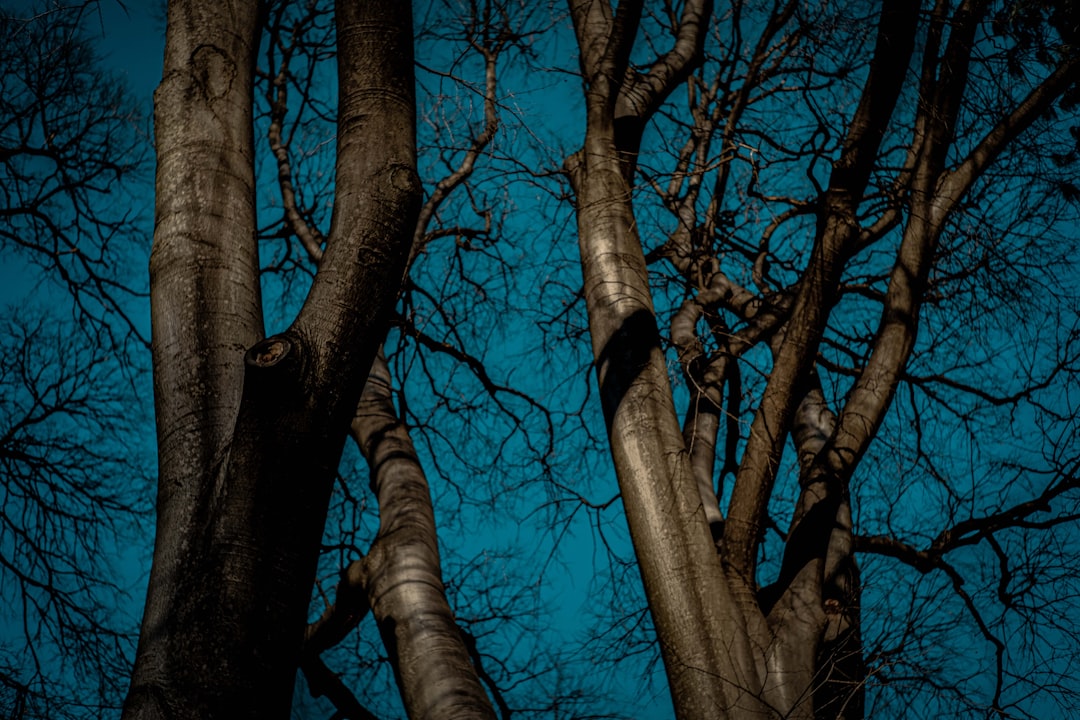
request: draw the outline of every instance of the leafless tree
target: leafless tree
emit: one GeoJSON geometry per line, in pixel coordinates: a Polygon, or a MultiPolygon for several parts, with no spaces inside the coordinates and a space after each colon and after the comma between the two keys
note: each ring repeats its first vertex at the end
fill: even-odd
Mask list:
{"type": "Polygon", "coordinates": [[[4,479],[0,516],[0,573],[5,624],[0,665],[0,705],[13,717],[79,717],[98,713],[102,705],[118,708],[134,640],[134,615],[121,599],[126,589],[116,567],[121,543],[135,537],[136,512],[149,509],[139,500],[138,485],[147,486],[138,451],[118,444],[133,439],[124,406],[133,402],[124,382],[116,382],[113,354],[78,343],[79,331],[60,317],[22,312],[4,324],[0,384],[5,411],[0,430],[0,471],[4,479]]]}
{"type": "Polygon", "coordinates": [[[120,551],[140,538],[136,519],[149,510],[145,447],[138,439],[137,351],[143,347],[132,310],[138,286],[129,282],[122,257],[137,247],[136,206],[128,199],[147,148],[138,115],[122,84],[102,71],[86,21],[96,11],[96,2],[0,13],[0,30],[6,39],[0,51],[0,251],[4,253],[5,315],[0,331],[0,581],[3,630],[0,639],[0,712],[12,718],[94,716],[121,703],[137,622],[127,591],[134,580],[119,565],[134,558],[120,551]]]}
{"type": "MultiPolygon", "coordinates": [[[[1078,508],[1076,426],[1078,289],[1067,229],[1076,221],[1077,17],[1070,4],[1000,0],[815,3],[572,0],[563,12],[506,2],[418,3],[322,3],[170,1],[164,79],[155,97],[156,205],[151,275],[152,347],[159,472],[155,555],[125,718],[276,717],[322,711],[294,699],[296,671],[337,717],[615,716],[591,681],[663,661],[676,717],[1036,716],[1076,695],[1073,562],[1078,508]],[[568,637],[541,638],[544,573],[571,572],[566,535],[591,522],[597,556],[613,560],[594,609],[609,624],[579,651],[568,637]],[[528,518],[547,530],[520,572],[474,537],[528,518]],[[577,128],[536,103],[541,94],[569,109],[577,128]],[[576,268],[561,264],[576,224],[576,268]],[[566,45],[577,46],[578,66],[565,68],[566,45]],[[598,382],[587,382],[586,339],[598,382]]],[[[81,312],[123,314],[110,289],[81,312]]]]}
{"type": "Polygon", "coordinates": [[[130,191],[144,166],[148,148],[143,121],[121,80],[101,72],[91,32],[98,9],[97,1],[0,14],[6,41],[0,55],[5,70],[0,87],[0,116],[3,206],[0,239],[13,264],[27,264],[31,272],[60,284],[74,300],[82,324],[120,344],[133,339],[137,345],[144,342],[132,314],[133,300],[141,295],[130,274],[140,256],[138,225],[140,206],[130,191]]]}
{"type": "MultiPolygon", "coordinates": [[[[1071,178],[1044,160],[1049,149],[1067,166],[1076,156],[1069,134],[1080,75],[1075,11],[1070,6],[972,2],[850,4],[834,9],[782,3],[684,3],[681,7],[583,1],[570,3],[580,54],[587,121],[584,144],[565,164],[574,193],[596,370],[620,491],[678,717],[862,717],[868,682],[931,682],[924,709],[1023,715],[1046,675],[1025,680],[1028,664],[1061,680],[1073,652],[1046,661],[1045,651],[1074,634],[1045,603],[1029,604],[1031,586],[1068,580],[1028,548],[1035,537],[1055,544],[1075,535],[1077,488],[1073,408],[1040,392],[1051,385],[1075,389],[1076,285],[1052,269],[1062,259],[1061,241],[1044,243],[1074,211],[1071,178]],[[1023,255],[1040,258],[1019,275],[1051,296],[1033,324],[1052,357],[1036,359],[998,324],[1012,302],[993,291],[1023,255]],[[871,622],[884,645],[868,645],[861,615],[897,598],[859,573],[857,555],[906,563],[921,576],[900,632],[871,622]],[[991,650],[989,673],[958,675],[917,646],[929,638],[959,640],[950,624],[921,617],[939,602],[954,609],[991,650]],[[959,413],[967,440],[980,445],[978,463],[943,462],[927,449],[948,439],[933,423],[945,412],[959,413]],[[1030,451],[994,452],[1003,434],[972,431],[991,417],[1043,426],[1030,451]],[[988,317],[963,329],[967,345],[959,348],[940,323],[971,304],[988,317]],[[681,366],[686,388],[681,422],[666,367],[672,354],[681,366]],[[971,342],[1014,356],[1022,371],[984,355],[976,365],[971,342]],[[1014,372],[1004,393],[984,388],[1005,366],[1014,372]],[[1012,643],[1010,628],[1040,626],[1053,630],[1012,643]],[[907,462],[873,449],[876,438],[912,459],[907,462]],[[962,490],[953,476],[961,467],[973,486],[962,490]],[[661,139],[642,149],[650,122],[661,139]],[[667,100],[685,87],[688,105],[667,100]],[[647,232],[662,234],[663,242],[642,244],[647,232]],[[1003,213],[990,197],[1016,203],[1003,213]],[[1021,566],[1041,580],[1020,581],[1021,566]]],[[[1072,677],[1054,689],[1076,688],[1072,677]]]]}

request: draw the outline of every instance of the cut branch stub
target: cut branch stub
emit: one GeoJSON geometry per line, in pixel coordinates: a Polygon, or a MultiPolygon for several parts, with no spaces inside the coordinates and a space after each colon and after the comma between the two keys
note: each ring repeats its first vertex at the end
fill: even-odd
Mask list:
{"type": "Polygon", "coordinates": [[[277,365],[292,351],[292,343],[288,338],[279,335],[264,339],[250,348],[245,355],[245,364],[250,367],[261,368],[269,368],[277,365]]]}
{"type": "Polygon", "coordinates": [[[275,397],[282,401],[287,396],[294,396],[290,389],[297,389],[303,387],[303,378],[305,377],[306,355],[304,344],[291,330],[288,334],[275,335],[258,342],[247,351],[244,359],[247,370],[248,382],[252,383],[251,388],[268,393],[267,397],[275,397]]]}

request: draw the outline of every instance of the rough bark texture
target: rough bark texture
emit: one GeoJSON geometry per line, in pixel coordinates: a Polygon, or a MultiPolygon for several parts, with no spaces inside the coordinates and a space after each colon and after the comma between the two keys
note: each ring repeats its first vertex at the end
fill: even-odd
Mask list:
{"type": "Polygon", "coordinates": [[[171,3],[165,81],[157,94],[158,221],[154,252],[153,303],[162,503],[154,570],[132,686],[124,711],[128,718],[287,717],[306,624],[306,615],[332,480],[364,380],[383,336],[408,253],[421,197],[415,162],[411,11],[407,4],[388,2],[343,3],[337,8],[340,100],[335,218],[319,273],[296,321],[284,333],[261,341],[251,194],[251,55],[256,43],[256,3],[222,9],[219,3],[171,3]],[[202,406],[184,406],[186,397],[204,398],[202,406]],[[189,313],[175,313],[184,302],[193,304],[189,313]],[[214,205],[224,199],[238,207],[214,205]]]}

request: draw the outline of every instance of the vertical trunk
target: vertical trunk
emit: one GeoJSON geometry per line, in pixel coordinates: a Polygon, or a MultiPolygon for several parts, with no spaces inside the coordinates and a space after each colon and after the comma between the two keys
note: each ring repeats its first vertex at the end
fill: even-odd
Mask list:
{"type": "Polygon", "coordinates": [[[570,2],[586,81],[587,124],[583,149],[566,162],[575,196],[584,288],[597,375],[613,460],[650,610],[658,636],[677,716],[688,720],[723,717],[768,717],[774,713],[759,699],[764,671],[761,649],[769,645],[760,613],[747,618],[738,609],[718,558],[675,409],[648,281],[648,275],[631,203],[631,183],[641,131],[652,112],[688,73],[699,56],[712,5],[706,2],[687,2],[674,46],[645,76],[626,69],[642,4],[620,3],[615,13],[607,2],[570,2]]]}
{"type": "Polygon", "coordinates": [[[173,689],[176,678],[193,673],[181,647],[183,630],[174,623],[177,602],[203,587],[184,586],[183,570],[189,548],[198,543],[207,488],[227,458],[243,380],[243,351],[263,337],[255,227],[252,109],[253,56],[257,48],[257,1],[236,0],[211,7],[194,0],[170,3],[163,80],[155,95],[155,136],[158,155],[154,244],[150,262],[154,377],[159,459],[156,544],[134,674],[125,717],[171,717],[187,700],[173,689]]]}
{"type": "Polygon", "coordinates": [[[240,268],[252,288],[257,287],[251,193],[251,54],[255,45],[255,3],[223,12],[216,4],[199,16],[199,2],[177,2],[170,7],[166,78],[158,93],[159,201],[154,257],[155,370],[159,395],[158,420],[161,437],[162,522],[154,561],[157,580],[150,588],[140,649],[125,718],[288,718],[330,490],[346,434],[400,283],[420,201],[415,159],[411,13],[408,4],[383,0],[338,6],[340,104],[335,219],[316,281],[296,321],[285,333],[251,344],[261,332],[254,319],[237,329],[229,316],[258,317],[258,294],[245,283],[229,284],[229,274],[240,268]],[[176,399],[205,394],[217,411],[174,405],[176,399]],[[194,311],[174,316],[176,303],[194,303],[194,311]],[[223,198],[241,204],[237,212],[212,202],[223,198]],[[173,333],[188,345],[170,353],[173,333]],[[218,354],[199,352],[210,337],[218,354]]]}
{"type": "Polygon", "coordinates": [[[648,284],[646,268],[629,201],[630,191],[621,172],[613,144],[605,155],[598,154],[596,141],[587,144],[583,166],[573,169],[584,284],[598,383],[615,467],[633,541],[669,679],[678,718],[718,718],[735,704],[728,699],[759,685],[743,620],[733,611],[675,411],[648,284]]]}

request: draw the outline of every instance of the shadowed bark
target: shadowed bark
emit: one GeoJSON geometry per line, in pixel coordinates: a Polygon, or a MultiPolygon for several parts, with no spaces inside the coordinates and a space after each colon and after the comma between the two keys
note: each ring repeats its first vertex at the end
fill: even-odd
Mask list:
{"type": "Polygon", "coordinates": [[[334,220],[319,273],[295,322],[283,333],[261,341],[252,195],[251,85],[257,3],[228,7],[180,1],[170,5],[165,78],[157,94],[158,200],[152,286],[162,501],[154,574],[125,718],[287,717],[330,491],[343,443],[370,364],[382,339],[407,258],[420,199],[416,170],[410,9],[399,2],[341,3],[337,10],[339,95],[337,187],[334,220]],[[190,396],[207,404],[207,409],[182,405],[190,396]]]}

